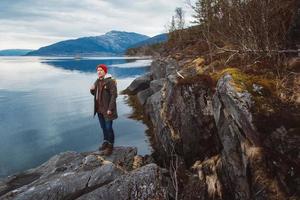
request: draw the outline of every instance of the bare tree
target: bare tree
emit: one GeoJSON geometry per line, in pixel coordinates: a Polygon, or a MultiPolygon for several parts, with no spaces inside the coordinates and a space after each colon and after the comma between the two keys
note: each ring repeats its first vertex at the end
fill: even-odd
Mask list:
{"type": "Polygon", "coordinates": [[[247,52],[271,54],[284,48],[291,19],[295,13],[297,0],[288,0],[284,1],[280,0],[204,0],[197,0],[193,7],[196,14],[194,16],[196,23],[201,25],[203,37],[211,44],[215,44],[216,40],[235,45],[240,51],[247,52]]]}
{"type": "Polygon", "coordinates": [[[175,14],[176,15],[172,16],[171,22],[169,26],[169,41],[174,42],[180,43],[181,40],[182,42],[182,31],[184,30],[185,24],[185,20],[183,8],[179,7],[175,9],[175,14]]]}
{"type": "Polygon", "coordinates": [[[177,27],[177,30],[180,30],[184,29],[185,23],[184,12],[182,8],[181,7],[177,7],[175,10],[175,15],[177,27]]]}
{"type": "Polygon", "coordinates": [[[171,24],[170,25],[169,32],[174,32],[176,29],[175,17],[173,15],[172,17],[171,24]]]}

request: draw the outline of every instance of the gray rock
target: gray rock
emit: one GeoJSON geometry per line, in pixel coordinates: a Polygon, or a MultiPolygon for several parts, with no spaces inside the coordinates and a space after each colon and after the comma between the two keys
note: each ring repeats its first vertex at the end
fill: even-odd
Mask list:
{"type": "Polygon", "coordinates": [[[169,75],[174,74],[175,74],[178,69],[179,71],[180,66],[178,65],[177,61],[171,58],[169,58],[165,60],[160,59],[153,61],[150,68],[151,72],[153,75],[153,79],[156,80],[163,78],[167,78],[169,75]]]}
{"type": "Polygon", "coordinates": [[[178,75],[176,74],[171,74],[167,76],[168,81],[174,84],[177,84],[178,82],[178,75]]]}
{"type": "Polygon", "coordinates": [[[153,79],[156,80],[156,79],[165,78],[166,76],[166,72],[165,68],[166,64],[164,61],[158,59],[158,60],[153,61],[150,67],[150,70],[153,75],[153,79]]]}
{"type": "MultiPolygon", "coordinates": [[[[246,91],[239,91],[235,89],[231,75],[226,74],[218,81],[216,93],[213,98],[213,104],[214,116],[222,149],[220,152],[220,160],[222,168],[222,173],[213,174],[219,185],[221,183],[224,192],[223,196],[233,199],[252,199],[253,195],[258,199],[271,199],[273,198],[284,199],[288,198],[284,189],[278,181],[271,174],[266,162],[267,158],[263,150],[263,145],[260,140],[260,134],[255,127],[251,110],[254,105],[251,94],[246,91]],[[250,173],[252,177],[248,177],[250,173]],[[269,186],[271,182],[273,186],[269,186]]],[[[210,175],[204,172],[204,176],[210,175]]]]}
{"type": "Polygon", "coordinates": [[[201,155],[212,153],[216,151],[215,144],[217,139],[215,134],[216,130],[214,123],[210,93],[205,84],[201,82],[196,82],[190,85],[184,85],[176,84],[168,79],[167,80],[164,87],[158,92],[149,97],[146,104],[146,112],[154,126],[153,134],[155,134],[155,149],[162,156],[168,157],[169,153],[176,150],[180,155],[184,157],[186,162],[190,164],[194,162],[197,157],[201,157],[201,155]]]}
{"type": "Polygon", "coordinates": [[[127,147],[115,147],[112,155],[104,158],[99,151],[82,153],[70,152],[62,153],[51,158],[47,162],[36,168],[28,170],[20,174],[8,177],[0,182],[0,190],[1,194],[0,199],[72,199],[78,197],[112,181],[132,168],[133,159],[137,152],[137,148],[127,147]]]}
{"type": "Polygon", "coordinates": [[[177,61],[173,60],[175,59],[171,59],[167,62],[166,69],[166,77],[172,74],[175,74],[177,70],[179,67],[177,61]]]}
{"type": "Polygon", "coordinates": [[[12,191],[9,193],[1,197],[1,199],[20,199],[24,200],[41,199],[54,199],[52,200],[61,199],[71,199],[85,193],[94,188],[112,181],[119,176],[124,173],[121,169],[116,167],[113,163],[106,163],[94,169],[86,171],[84,167],[76,171],[63,173],[54,175],[45,179],[40,179],[36,181],[31,184],[12,191]]]}
{"type": "Polygon", "coordinates": [[[155,80],[151,81],[150,83],[150,87],[153,92],[154,93],[158,92],[163,87],[164,83],[166,80],[165,78],[161,78],[163,79],[155,80]]]}
{"type": "Polygon", "coordinates": [[[245,141],[245,134],[249,134],[249,138],[253,138],[253,142],[258,142],[257,138],[257,134],[252,123],[252,116],[249,110],[250,106],[252,105],[251,96],[246,90],[241,93],[237,92],[231,83],[233,81],[231,76],[229,74],[225,74],[217,83],[217,91],[213,99],[213,104],[215,121],[218,129],[218,134],[223,147],[221,159],[226,171],[228,172],[228,177],[226,177],[227,185],[230,185],[234,187],[231,192],[236,194],[235,199],[250,199],[250,190],[247,180],[246,167],[244,161],[247,160],[246,153],[241,152],[241,143],[239,142],[245,141]]]}
{"type": "Polygon", "coordinates": [[[102,200],[100,199],[106,200],[110,199],[111,200],[118,200],[123,199],[121,200],[137,199],[141,200],[156,199],[168,199],[167,192],[167,187],[162,183],[164,182],[162,172],[159,167],[155,164],[148,164],[148,165],[133,171],[129,174],[125,174],[114,181],[95,190],[78,198],[77,200],[102,200]]]}
{"type": "Polygon", "coordinates": [[[146,89],[149,88],[150,83],[152,79],[152,74],[150,73],[148,73],[143,76],[136,78],[124,91],[124,93],[131,94],[129,95],[134,95],[141,91],[146,89]]]}
{"type": "MultiPolygon", "coordinates": [[[[230,114],[230,115],[240,128],[244,128],[243,129],[246,135],[247,133],[247,138],[249,138],[253,144],[259,145],[258,137],[257,134],[258,134],[253,123],[253,117],[250,111],[251,107],[253,106],[253,102],[252,97],[250,93],[246,91],[239,92],[232,86],[231,82],[233,81],[231,76],[229,74],[225,74],[218,82],[217,87],[217,91],[213,98],[214,117],[217,125],[223,123],[223,121],[220,121],[221,113],[222,109],[226,110],[226,115],[230,114]]],[[[218,127],[220,131],[223,127],[218,127]]],[[[222,116],[227,118],[230,116],[222,116]]]]}
{"type": "Polygon", "coordinates": [[[159,152],[159,154],[167,152],[166,142],[168,141],[168,134],[164,134],[166,130],[161,127],[165,127],[164,122],[161,120],[160,111],[162,109],[163,97],[162,99],[163,92],[164,91],[160,90],[148,98],[145,107],[146,114],[148,115],[153,125],[153,133],[157,135],[153,138],[156,138],[155,143],[154,149],[159,152]]]}
{"type": "MultiPolygon", "coordinates": [[[[149,116],[151,121],[152,121],[152,124],[154,124],[158,123],[160,119],[159,115],[159,111],[162,107],[162,91],[158,91],[148,98],[145,106],[146,108],[146,112],[149,116]]],[[[156,127],[157,126],[153,127],[156,128],[156,127]]]]}
{"type": "Polygon", "coordinates": [[[153,93],[153,92],[151,88],[147,88],[149,89],[146,89],[142,91],[138,92],[137,97],[140,104],[143,105],[145,104],[149,96],[150,97],[153,93]]]}

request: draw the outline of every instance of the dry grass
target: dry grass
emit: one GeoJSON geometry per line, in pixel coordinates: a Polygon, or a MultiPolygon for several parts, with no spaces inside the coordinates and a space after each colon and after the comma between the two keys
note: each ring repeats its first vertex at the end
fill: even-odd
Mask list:
{"type": "Polygon", "coordinates": [[[198,172],[199,179],[205,182],[206,183],[208,196],[212,199],[218,199],[218,198],[222,199],[222,186],[219,178],[217,172],[221,167],[221,160],[219,155],[216,155],[202,162],[200,161],[195,162],[195,163],[192,167],[193,170],[198,172]]]}
{"type": "Polygon", "coordinates": [[[276,175],[275,177],[269,172],[271,171],[266,164],[266,153],[262,148],[254,147],[249,147],[246,152],[248,159],[250,167],[251,173],[252,189],[255,195],[255,198],[261,198],[265,195],[267,194],[268,199],[276,200],[279,199],[286,199],[288,195],[287,195],[279,181],[278,181],[276,175]]]}

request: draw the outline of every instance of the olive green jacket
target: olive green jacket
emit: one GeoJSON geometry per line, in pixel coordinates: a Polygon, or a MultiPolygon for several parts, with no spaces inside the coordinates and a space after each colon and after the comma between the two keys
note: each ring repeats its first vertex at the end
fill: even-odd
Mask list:
{"type": "Polygon", "coordinates": [[[110,77],[100,80],[99,78],[94,82],[95,89],[91,89],[90,91],[93,96],[94,94],[94,117],[96,113],[100,113],[103,114],[104,118],[108,120],[113,120],[117,118],[118,116],[117,112],[116,99],[118,95],[117,90],[116,81],[110,77]],[[113,113],[109,115],[108,116],[107,112],[109,110],[113,113]]]}

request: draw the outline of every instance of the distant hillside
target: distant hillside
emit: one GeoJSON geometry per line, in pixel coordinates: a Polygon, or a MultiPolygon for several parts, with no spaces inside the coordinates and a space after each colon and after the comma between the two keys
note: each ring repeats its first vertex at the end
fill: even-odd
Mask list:
{"type": "Polygon", "coordinates": [[[4,50],[0,50],[0,56],[22,56],[34,50],[24,49],[6,49],[4,50]]]}
{"type": "Polygon", "coordinates": [[[148,39],[135,44],[129,47],[126,51],[126,55],[131,56],[140,56],[149,55],[153,56],[153,55],[158,53],[163,45],[164,44],[168,41],[169,37],[169,35],[165,33],[163,34],[161,34],[148,39]]]}
{"type": "Polygon", "coordinates": [[[161,43],[166,42],[168,39],[168,34],[164,33],[165,34],[160,34],[145,40],[137,43],[129,47],[130,48],[135,48],[145,46],[161,43]]]}
{"type": "Polygon", "coordinates": [[[122,55],[126,49],[132,45],[147,39],[149,38],[148,36],[131,32],[111,31],[103,35],[92,37],[84,37],[76,39],[63,41],[47,46],[41,48],[35,51],[30,52],[25,55],[32,56],[64,56],[87,55],[122,55]]]}

